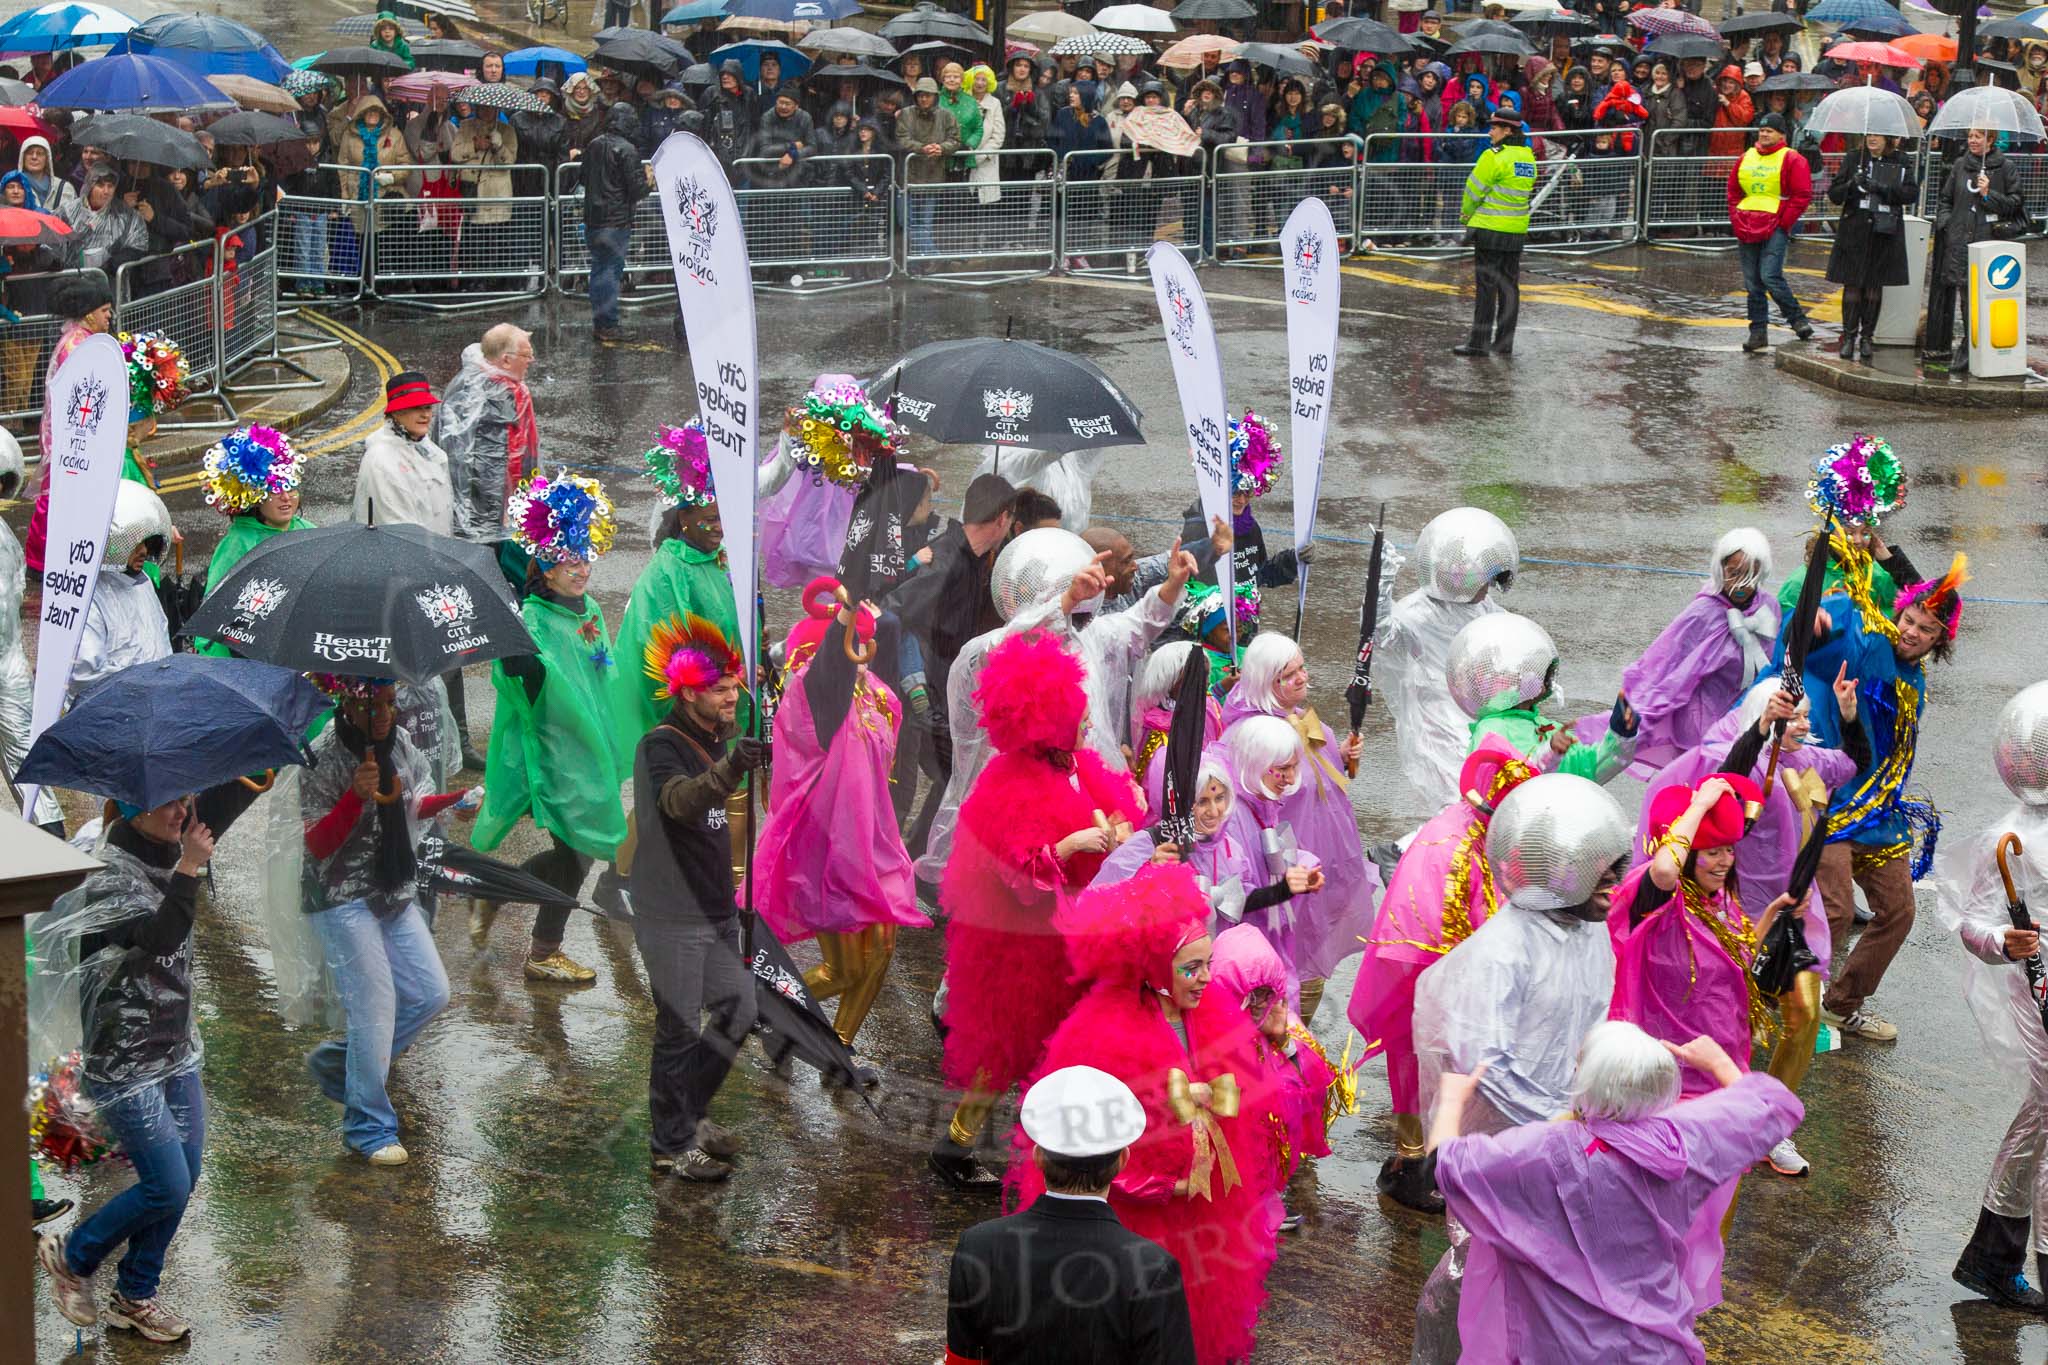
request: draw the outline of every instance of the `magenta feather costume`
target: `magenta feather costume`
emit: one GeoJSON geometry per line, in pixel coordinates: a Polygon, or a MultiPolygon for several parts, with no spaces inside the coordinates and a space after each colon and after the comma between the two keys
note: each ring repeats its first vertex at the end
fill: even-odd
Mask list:
{"type": "MultiPolygon", "coordinates": [[[[1283,1184],[1304,1158],[1329,1156],[1327,1126],[1336,1074],[1311,1035],[1292,1018],[1288,1051],[1275,1048],[1262,1031],[1257,1041],[1260,1055],[1272,1079],[1276,1103],[1267,1120],[1278,1138],[1278,1182],[1283,1184]]],[[[1243,1009],[1246,998],[1262,986],[1274,992],[1282,1009],[1286,1009],[1288,982],[1285,965],[1258,927],[1241,923],[1215,935],[1211,960],[1212,980],[1204,1009],[1213,996],[1217,1005],[1243,1009]]]]}

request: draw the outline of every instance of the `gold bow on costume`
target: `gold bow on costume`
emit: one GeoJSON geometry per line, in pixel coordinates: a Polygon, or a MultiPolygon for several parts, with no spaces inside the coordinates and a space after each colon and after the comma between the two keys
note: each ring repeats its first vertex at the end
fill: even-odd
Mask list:
{"type": "Polygon", "coordinates": [[[1831,798],[1831,792],[1813,769],[1780,769],[1779,780],[1801,816],[1803,829],[1809,829],[1814,811],[1825,811],[1831,798]]]}
{"type": "Polygon", "coordinates": [[[1301,739],[1309,767],[1316,773],[1318,796],[1323,792],[1322,783],[1325,775],[1335,782],[1338,792],[1348,790],[1348,784],[1340,769],[1320,752],[1326,745],[1327,731],[1313,707],[1307,707],[1287,718],[1301,739]]]}
{"type": "Polygon", "coordinates": [[[1195,1100],[1188,1075],[1179,1069],[1170,1069],[1167,1076],[1167,1106],[1178,1120],[1193,1126],[1194,1158],[1188,1181],[1190,1194],[1212,1199],[1211,1168],[1219,1170],[1225,1193],[1241,1183],[1229,1145],[1217,1120],[1238,1116],[1242,1097],[1233,1073],[1220,1074],[1208,1083],[1210,1097],[1206,1107],[1195,1100]]]}

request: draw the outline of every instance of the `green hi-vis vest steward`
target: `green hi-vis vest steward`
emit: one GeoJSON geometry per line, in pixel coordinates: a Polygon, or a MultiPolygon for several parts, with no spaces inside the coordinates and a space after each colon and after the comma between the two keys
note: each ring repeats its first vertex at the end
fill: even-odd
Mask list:
{"type": "Polygon", "coordinates": [[[1790,147],[1782,146],[1770,153],[1763,153],[1753,146],[1746,150],[1737,168],[1737,183],[1743,194],[1736,211],[1777,215],[1782,203],[1781,175],[1784,158],[1790,147]]]}
{"type": "Polygon", "coordinates": [[[1486,149],[1475,164],[1464,190],[1461,220],[1470,228],[1524,235],[1528,229],[1531,200],[1536,184],[1537,166],[1531,149],[1525,145],[1504,144],[1486,149]]]}

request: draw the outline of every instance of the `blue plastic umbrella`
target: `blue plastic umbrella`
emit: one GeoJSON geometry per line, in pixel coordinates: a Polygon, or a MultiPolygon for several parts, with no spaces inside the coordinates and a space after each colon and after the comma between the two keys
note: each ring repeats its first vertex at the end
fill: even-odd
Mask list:
{"type": "Polygon", "coordinates": [[[1861,35],[1873,35],[1883,38],[1899,37],[1919,31],[1913,24],[1894,10],[1884,15],[1850,20],[1841,26],[1843,32],[1861,35]]]}
{"type": "Polygon", "coordinates": [[[862,6],[858,0],[729,0],[726,11],[727,17],[744,17],[791,24],[798,23],[823,24],[862,13],[862,6]]]}
{"type": "Polygon", "coordinates": [[[174,111],[208,107],[234,108],[236,103],[207,81],[162,58],[133,53],[89,60],[56,77],[42,91],[38,101],[40,107],[120,111],[174,111]]]}
{"type": "Polygon", "coordinates": [[[560,67],[563,76],[587,70],[587,62],[585,58],[558,47],[548,46],[536,46],[510,51],[503,56],[506,74],[529,77],[539,74],[540,67],[551,64],[560,67]]]}
{"type": "Polygon", "coordinates": [[[1879,20],[1898,17],[1898,11],[1885,0],[1824,0],[1810,11],[1805,16],[1809,22],[1838,25],[1858,20],[1879,20]]]}
{"type": "Polygon", "coordinates": [[[725,17],[729,0],[693,0],[664,14],[659,21],[664,25],[678,25],[725,17]]]}
{"type": "Polygon", "coordinates": [[[113,47],[113,54],[130,53],[153,55],[171,62],[196,75],[239,74],[274,83],[291,69],[289,62],[258,31],[228,18],[210,15],[167,13],[156,15],[133,28],[113,47]]]}
{"type": "Polygon", "coordinates": [[[69,711],[38,738],[23,762],[16,781],[81,791],[147,809],[242,776],[309,761],[302,743],[310,724],[332,704],[294,670],[254,660],[191,654],[178,654],[118,671],[85,690],[69,711]]]}
{"type": "Polygon", "coordinates": [[[52,3],[15,15],[0,25],[0,51],[12,52],[48,51],[112,43],[137,24],[134,19],[108,6],[90,3],[52,3]]]}
{"type": "Polygon", "coordinates": [[[773,55],[780,60],[783,79],[801,78],[813,65],[812,59],[789,45],[771,40],[749,39],[725,45],[710,53],[710,62],[714,67],[729,59],[740,61],[746,81],[759,81],[761,60],[764,55],[773,55]]]}

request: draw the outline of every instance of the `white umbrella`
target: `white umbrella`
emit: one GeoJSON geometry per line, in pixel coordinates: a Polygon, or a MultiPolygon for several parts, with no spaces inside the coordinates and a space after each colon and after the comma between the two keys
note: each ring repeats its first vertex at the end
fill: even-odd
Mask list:
{"type": "Polygon", "coordinates": [[[1171,34],[1177,30],[1174,21],[1168,13],[1144,4],[1120,4],[1106,7],[1093,16],[1092,23],[1097,29],[1112,29],[1126,32],[1171,34]]]}
{"type": "Polygon", "coordinates": [[[1141,39],[1120,33],[1092,33],[1064,38],[1050,48],[1050,54],[1054,56],[1131,56],[1150,57],[1153,51],[1149,43],[1141,39]]]}
{"type": "Polygon", "coordinates": [[[1927,128],[1929,135],[1947,134],[1960,136],[1972,128],[1981,128],[2035,141],[2044,141],[2044,125],[2041,116],[2019,92],[2001,87],[1976,86],[1962,91],[1950,97],[1937,112],[1927,128]]]}
{"type": "Polygon", "coordinates": [[[1094,32],[1094,26],[1078,16],[1063,10],[1049,10],[1030,14],[1008,26],[1007,35],[1012,38],[1032,43],[1053,43],[1063,38],[1094,32]]]}
{"type": "Polygon", "coordinates": [[[1833,133],[1854,136],[1877,134],[1897,138],[1919,138],[1922,132],[1921,120],[1905,97],[1871,86],[1857,86],[1834,91],[1815,104],[1804,125],[1804,131],[1817,136],[1833,133]]]}

